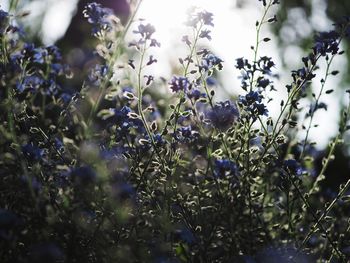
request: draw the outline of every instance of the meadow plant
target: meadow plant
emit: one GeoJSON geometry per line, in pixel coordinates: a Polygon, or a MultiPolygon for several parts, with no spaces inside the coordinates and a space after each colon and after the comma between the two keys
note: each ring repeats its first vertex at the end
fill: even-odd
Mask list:
{"type": "Polygon", "coordinates": [[[0,262],[276,262],[346,262],[350,258],[349,181],[341,185],[338,192],[331,195],[320,186],[328,165],[334,158],[334,152],[348,128],[349,105],[342,108],[338,133],[324,153],[321,168],[316,167],[317,150],[310,140],[310,130],[314,128],[314,116],[328,107],[321,99],[334,90],[327,87],[327,80],[339,73],[331,67],[334,58],[342,54],[340,42],[349,34],[349,19],[343,18],[332,31],[318,33],[308,55],[300,59],[300,68],[291,72],[290,82],[284,87],[274,86],[277,66],[271,57],[260,54],[259,47],[268,44],[270,38],[261,35],[261,27],[278,22],[272,11],[274,6],[279,4],[277,0],[256,1],[262,9],[262,17],[256,23],[256,43],[252,48],[252,59],[242,57],[228,62],[221,59],[205,46],[211,39],[211,31],[215,23],[214,15],[206,10],[193,9],[185,25],[190,33],[178,41],[187,47],[188,53],[179,57],[176,73],[168,81],[149,74],[159,61],[151,53],[162,46],[154,36],[156,28],[143,20],[134,20],[139,4],[124,27],[111,10],[94,3],[87,4],[84,13],[93,35],[97,39],[96,58],[79,90],[69,89],[69,80],[72,76],[69,66],[64,64],[59,49],[54,46],[39,47],[25,41],[25,34],[14,21],[21,18],[4,11],[0,11],[0,230],[0,262]],[[219,100],[212,82],[225,63],[234,63],[241,74],[240,96],[219,100]],[[280,112],[277,118],[270,117],[270,103],[278,98],[276,90],[286,89],[286,97],[280,100],[280,112]],[[305,113],[298,104],[309,100],[311,106],[305,113]],[[129,31],[134,39],[127,43],[125,36],[129,31]],[[318,70],[322,63],[327,64],[325,73],[318,70]],[[321,75],[321,83],[315,83],[316,74],[321,75]],[[321,86],[316,94],[312,90],[316,84],[321,86]],[[305,137],[300,140],[299,132],[305,137]]]}

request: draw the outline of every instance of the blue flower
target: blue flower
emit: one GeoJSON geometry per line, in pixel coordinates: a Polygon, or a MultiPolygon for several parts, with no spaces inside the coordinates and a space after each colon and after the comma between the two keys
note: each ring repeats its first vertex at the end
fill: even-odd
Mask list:
{"type": "Polygon", "coordinates": [[[270,84],[270,80],[262,77],[259,77],[257,81],[258,87],[260,87],[264,89],[270,84]]]}
{"type": "Polygon", "coordinates": [[[239,112],[235,104],[233,104],[229,101],[224,101],[226,102],[220,102],[215,105],[212,109],[212,110],[207,113],[207,117],[210,121],[213,126],[218,129],[222,131],[226,130],[233,125],[233,123],[237,120],[239,116],[239,112]]]}
{"type": "Polygon", "coordinates": [[[244,105],[250,105],[257,102],[258,103],[260,103],[262,99],[262,95],[258,92],[254,91],[251,91],[244,96],[239,96],[239,102],[244,105]]]}
{"type": "Polygon", "coordinates": [[[208,38],[206,39],[210,40],[212,39],[210,35],[211,31],[206,29],[205,29],[201,31],[199,37],[200,38],[208,38]]]}
{"type": "Polygon", "coordinates": [[[302,174],[303,170],[300,164],[294,159],[289,159],[284,161],[283,165],[285,169],[294,175],[300,176],[302,174]]]}
{"type": "Polygon", "coordinates": [[[156,31],[154,26],[150,24],[145,25],[141,24],[138,26],[138,30],[134,30],[133,33],[138,34],[140,34],[142,38],[147,40],[151,39],[152,36],[155,31],[156,31]]]}
{"type": "Polygon", "coordinates": [[[90,85],[97,87],[101,85],[101,83],[106,75],[107,75],[109,68],[108,70],[108,66],[104,65],[97,64],[90,72],[88,76],[88,81],[90,85]]]}
{"type": "Polygon", "coordinates": [[[243,58],[242,56],[242,58],[238,58],[236,59],[236,63],[235,67],[240,70],[245,68],[246,65],[247,67],[248,61],[248,60],[243,58]]]}
{"type": "Polygon", "coordinates": [[[255,91],[251,91],[244,96],[239,96],[239,103],[244,106],[245,111],[248,112],[250,117],[254,120],[256,120],[257,116],[268,115],[268,111],[266,107],[262,102],[261,104],[263,96],[259,92],[255,91]]]}
{"type": "Polygon", "coordinates": [[[223,66],[222,63],[223,61],[218,57],[210,53],[207,53],[202,59],[201,64],[199,67],[200,72],[201,70],[208,71],[214,68],[217,68],[218,70],[222,70],[223,66]]]}
{"type": "Polygon", "coordinates": [[[22,81],[17,83],[16,88],[19,93],[23,93],[25,91],[33,92],[38,90],[44,83],[45,81],[40,77],[36,75],[31,75],[33,76],[26,76],[22,81]]]}
{"type": "Polygon", "coordinates": [[[197,131],[194,131],[190,125],[189,125],[177,129],[177,135],[175,135],[177,139],[181,140],[179,141],[189,142],[194,140],[198,138],[198,134],[199,135],[197,131]]]}
{"type": "Polygon", "coordinates": [[[315,38],[315,44],[313,48],[314,54],[319,54],[323,56],[324,56],[328,53],[333,54],[331,55],[337,54],[337,53],[339,49],[339,42],[338,40],[340,36],[338,32],[334,31],[330,31],[328,32],[322,32],[318,34],[315,38]]]}
{"type": "Polygon", "coordinates": [[[111,25],[111,21],[107,18],[113,13],[111,9],[102,7],[100,4],[94,3],[89,3],[85,8],[83,12],[85,18],[86,17],[88,21],[88,23],[89,23],[93,25],[92,33],[95,34],[101,31],[102,30],[107,30],[107,31],[111,30],[112,26],[111,25]]]}
{"type": "Polygon", "coordinates": [[[189,79],[185,77],[181,77],[173,76],[173,77],[169,83],[170,87],[170,88],[173,92],[186,91],[187,91],[190,85],[189,79]]]}
{"type": "Polygon", "coordinates": [[[33,50],[33,54],[32,59],[33,57],[33,62],[37,63],[42,64],[44,63],[46,58],[48,55],[48,53],[46,49],[41,48],[37,48],[33,50]]]}
{"type": "Polygon", "coordinates": [[[27,144],[22,146],[22,151],[23,153],[29,160],[34,161],[39,161],[43,158],[44,154],[44,150],[32,144],[27,144]]]}
{"type": "Polygon", "coordinates": [[[204,10],[204,11],[199,12],[190,14],[190,15],[186,24],[189,26],[196,28],[199,23],[203,25],[210,26],[214,27],[213,20],[213,14],[204,10]]]}
{"type": "Polygon", "coordinates": [[[219,159],[217,160],[215,160],[214,172],[214,176],[218,178],[225,178],[225,177],[234,175],[238,175],[239,172],[236,164],[230,160],[226,159],[221,160],[219,159]]]}
{"type": "Polygon", "coordinates": [[[200,90],[192,88],[192,89],[187,92],[187,96],[189,99],[193,99],[195,101],[199,100],[201,98],[205,98],[206,96],[206,94],[201,92],[200,90]]]}
{"type": "Polygon", "coordinates": [[[260,58],[257,63],[260,71],[264,74],[266,74],[270,75],[272,71],[272,69],[275,65],[275,63],[273,62],[271,57],[264,56],[260,58]]]}

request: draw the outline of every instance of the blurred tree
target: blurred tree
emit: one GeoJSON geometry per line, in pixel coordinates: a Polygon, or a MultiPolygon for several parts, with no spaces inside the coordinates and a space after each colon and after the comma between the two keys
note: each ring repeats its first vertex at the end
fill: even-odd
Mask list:
{"type": "MultiPolygon", "coordinates": [[[[59,42],[59,46],[63,51],[70,50],[73,48],[83,48],[87,46],[92,46],[88,42],[92,42],[87,39],[91,34],[91,28],[88,23],[87,24],[83,15],[83,11],[85,7],[88,3],[93,2],[90,0],[80,0],[78,4],[76,13],[73,18],[63,38],[59,42]]],[[[94,2],[98,3],[105,7],[111,8],[114,12],[116,16],[120,19],[123,24],[125,24],[130,14],[130,4],[128,0],[95,0],[94,2]]]]}
{"type": "MultiPolygon", "coordinates": [[[[71,67],[75,79],[69,83],[74,86],[71,88],[74,90],[81,88],[81,84],[86,75],[81,71],[86,71],[90,65],[94,63],[96,58],[92,52],[96,43],[94,38],[91,34],[91,27],[84,18],[83,11],[87,4],[93,1],[89,0],[80,0],[78,3],[77,10],[63,38],[58,41],[57,44],[62,51],[66,61],[71,67]]],[[[104,7],[111,8],[116,16],[120,19],[124,25],[127,21],[131,12],[131,3],[127,0],[95,0],[94,2],[101,4],[104,7]]]]}

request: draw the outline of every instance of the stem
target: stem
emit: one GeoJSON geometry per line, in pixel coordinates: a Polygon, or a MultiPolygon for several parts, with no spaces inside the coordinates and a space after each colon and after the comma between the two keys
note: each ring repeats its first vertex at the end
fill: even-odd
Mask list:
{"type": "Polygon", "coordinates": [[[312,122],[314,117],[314,114],[317,109],[318,104],[321,96],[323,92],[325,85],[326,82],[329,75],[330,66],[335,56],[336,55],[332,55],[331,59],[327,62],[327,66],[324,80],[322,83],[320,91],[315,101],[315,105],[312,109],[312,111],[310,115],[310,118],[306,134],[303,144],[302,153],[301,151],[300,159],[301,161],[304,154],[308,138],[311,127],[312,122]]]}
{"type": "Polygon", "coordinates": [[[127,33],[139,9],[142,2],[142,0],[140,0],[137,5],[134,12],[133,13],[129,19],[127,25],[126,25],[121,37],[118,40],[116,46],[116,50],[112,55],[110,59],[110,63],[108,65],[108,70],[107,74],[104,79],[104,81],[101,86],[101,89],[99,93],[98,98],[94,105],[92,106],[87,123],[87,127],[91,126],[92,119],[96,112],[100,104],[110,79],[113,75],[113,71],[112,68],[115,63],[116,60],[120,53],[120,45],[124,40],[127,33]]]}

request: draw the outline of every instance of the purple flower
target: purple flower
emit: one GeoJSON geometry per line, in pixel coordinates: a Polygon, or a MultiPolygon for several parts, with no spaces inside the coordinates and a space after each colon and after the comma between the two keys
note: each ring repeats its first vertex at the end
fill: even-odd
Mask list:
{"type": "Polygon", "coordinates": [[[237,120],[239,116],[239,112],[235,104],[233,104],[229,101],[224,101],[226,102],[220,102],[215,105],[212,110],[207,113],[207,117],[210,121],[213,126],[218,129],[222,131],[226,130],[233,125],[233,123],[237,120]]]}
{"type": "Polygon", "coordinates": [[[257,81],[258,87],[260,87],[264,89],[270,84],[270,80],[262,77],[259,77],[257,81]]]}
{"type": "Polygon", "coordinates": [[[205,98],[207,94],[200,92],[200,90],[193,88],[187,92],[187,96],[189,99],[193,99],[195,101],[199,100],[201,98],[205,98]]]}
{"type": "Polygon", "coordinates": [[[238,171],[239,172],[236,164],[230,160],[226,159],[222,159],[224,160],[215,160],[214,175],[215,177],[220,178],[224,178],[228,176],[237,175],[238,175],[238,171]]]}
{"type": "Polygon", "coordinates": [[[236,63],[235,67],[240,70],[246,68],[244,67],[248,64],[248,60],[243,58],[238,58],[236,59],[236,63]]]}
{"type": "Polygon", "coordinates": [[[20,93],[27,91],[33,92],[37,90],[43,85],[45,81],[40,77],[36,75],[31,75],[33,76],[27,76],[21,81],[23,82],[18,82],[16,86],[16,90],[20,93]]]}
{"type": "Polygon", "coordinates": [[[184,77],[180,77],[174,76],[173,77],[169,83],[169,85],[170,89],[174,92],[185,91],[187,91],[190,85],[191,85],[188,79],[189,78],[184,77]]]}
{"type": "Polygon", "coordinates": [[[289,159],[284,161],[283,165],[285,169],[294,175],[300,176],[302,174],[303,170],[300,164],[294,159],[289,159]]]}
{"type": "Polygon", "coordinates": [[[202,70],[207,71],[212,70],[210,69],[216,68],[219,70],[221,70],[223,67],[222,63],[223,61],[218,57],[210,53],[207,53],[203,58],[199,67],[200,71],[202,70]]]}
{"type": "Polygon", "coordinates": [[[151,37],[155,31],[156,31],[154,26],[150,24],[145,25],[141,24],[138,26],[138,30],[134,30],[133,33],[138,34],[140,34],[142,38],[147,39],[151,39],[151,37]]]}
{"type": "Polygon", "coordinates": [[[212,39],[210,35],[211,31],[206,29],[202,30],[199,36],[199,38],[206,38],[210,41],[212,39]]]}
{"type": "Polygon", "coordinates": [[[186,24],[189,26],[196,28],[199,23],[205,25],[210,26],[214,26],[213,21],[213,14],[204,10],[204,11],[199,12],[191,14],[190,15],[186,24]]]}
{"type": "Polygon", "coordinates": [[[32,144],[27,144],[23,146],[22,147],[22,151],[23,153],[29,160],[34,161],[39,161],[43,158],[44,154],[44,150],[43,150],[36,146],[32,144]]]}
{"type": "Polygon", "coordinates": [[[97,87],[100,86],[101,82],[102,82],[104,77],[107,75],[108,71],[108,66],[98,64],[94,66],[96,67],[92,69],[91,70],[88,76],[88,83],[93,86],[97,87]]]}
{"type": "Polygon", "coordinates": [[[199,135],[197,131],[192,130],[192,128],[189,124],[188,126],[185,126],[178,129],[177,132],[178,135],[175,135],[178,140],[186,142],[192,141],[198,138],[198,134],[199,135]]]}
{"type": "Polygon", "coordinates": [[[258,92],[256,91],[251,91],[244,96],[239,96],[239,103],[244,106],[245,111],[249,113],[251,118],[255,121],[258,115],[263,115],[267,116],[268,112],[267,108],[266,107],[262,102],[261,104],[263,96],[258,92]]]}
{"type": "Polygon", "coordinates": [[[85,8],[83,12],[85,18],[86,17],[87,18],[89,23],[93,25],[92,33],[95,34],[101,31],[102,30],[107,30],[107,31],[111,30],[112,26],[111,25],[111,21],[107,18],[113,13],[111,9],[102,7],[100,4],[94,3],[89,3],[85,8]]]}
{"type": "Polygon", "coordinates": [[[315,44],[313,48],[314,53],[317,54],[324,56],[328,53],[332,54],[333,55],[337,53],[339,49],[339,44],[338,40],[340,36],[338,32],[334,31],[330,31],[328,32],[322,32],[318,34],[315,38],[315,44]]]}

